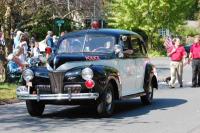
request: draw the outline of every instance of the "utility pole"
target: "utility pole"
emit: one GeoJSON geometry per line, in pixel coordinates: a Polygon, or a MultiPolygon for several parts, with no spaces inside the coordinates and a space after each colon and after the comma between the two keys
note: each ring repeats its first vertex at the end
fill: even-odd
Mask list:
{"type": "Polygon", "coordinates": [[[94,4],[93,13],[93,21],[95,19],[96,15],[96,0],[94,0],[94,4]]]}
{"type": "Polygon", "coordinates": [[[71,1],[67,0],[67,5],[68,13],[70,10],[70,2],[71,1]]]}

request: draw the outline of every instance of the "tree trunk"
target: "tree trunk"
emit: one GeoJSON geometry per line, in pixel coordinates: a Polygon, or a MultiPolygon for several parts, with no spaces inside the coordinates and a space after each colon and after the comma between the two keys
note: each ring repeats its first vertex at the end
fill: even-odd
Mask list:
{"type": "MultiPolygon", "coordinates": [[[[3,28],[4,36],[6,44],[5,47],[5,51],[4,58],[8,56],[11,52],[12,54],[12,47],[13,43],[12,45],[11,34],[11,24],[12,12],[11,8],[12,10],[12,5],[14,5],[14,0],[8,0],[6,6],[5,4],[6,8],[6,12],[4,16],[4,23],[3,28]]],[[[4,61],[3,65],[4,63],[5,73],[5,79],[7,79],[7,62],[5,59],[4,61]]]]}
{"type": "Polygon", "coordinates": [[[6,7],[6,12],[4,16],[4,26],[3,31],[4,29],[4,34],[6,45],[6,51],[4,52],[6,52],[5,56],[9,56],[7,55],[12,52],[12,47],[10,35],[11,27],[11,7],[12,6],[8,5],[6,7]]]}

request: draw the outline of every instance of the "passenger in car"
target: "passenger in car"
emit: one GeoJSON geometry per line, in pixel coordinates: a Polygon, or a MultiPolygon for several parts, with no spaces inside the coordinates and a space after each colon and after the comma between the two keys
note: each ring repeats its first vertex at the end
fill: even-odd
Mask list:
{"type": "Polygon", "coordinates": [[[63,40],[59,47],[58,53],[64,53],[69,52],[69,42],[66,38],[65,40],[63,40]]]}
{"type": "Polygon", "coordinates": [[[82,44],[80,40],[76,39],[75,41],[74,39],[70,45],[70,52],[81,52],[82,50],[82,44]]]}

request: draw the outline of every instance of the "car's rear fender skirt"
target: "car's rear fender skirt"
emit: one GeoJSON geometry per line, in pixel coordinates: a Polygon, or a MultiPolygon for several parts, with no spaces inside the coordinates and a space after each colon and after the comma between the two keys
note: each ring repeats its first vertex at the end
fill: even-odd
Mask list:
{"type": "Polygon", "coordinates": [[[156,76],[154,75],[151,80],[151,83],[152,87],[158,89],[158,84],[156,76]]]}
{"type": "Polygon", "coordinates": [[[151,64],[147,64],[146,66],[144,80],[144,84],[143,88],[145,89],[148,88],[149,83],[152,83],[150,84],[154,87],[152,88],[156,88],[157,90],[158,86],[156,74],[156,71],[155,66],[151,64]]]}

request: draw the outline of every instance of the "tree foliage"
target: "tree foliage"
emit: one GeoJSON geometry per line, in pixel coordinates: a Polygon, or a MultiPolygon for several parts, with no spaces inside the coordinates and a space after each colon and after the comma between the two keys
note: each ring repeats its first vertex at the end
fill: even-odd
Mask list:
{"type": "MultiPolygon", "coordinates": [[[[72,30],[74,25],[82,26],[82,22],[83,23],[85,18],[90,17],[94,18],[94,17],[99,15],[98,12],[101,12],[101,7],[102,3],[100,3],[104,0],[99,1],[93,0],[1,0],[0,3],[0,26],[4,27],[3,26],[3,22],[5,21],[4,17],[6,10],[6,3],[8,3],[8,1],[14,1],[10,4],[12,12],[11,17],[11,27],[13,30],[17,28],[17,29],[24,30],[26,29],[31,32],[40,31],[42,28],[41,32],[47,30],[47,29],[51,30],[55,30],[56,33],[58,29],[58,28],[55,24],[55,20],[58,19],[64,19],[66,23],[62,26],[63,30],[72,30]],[[96,5],[95,8],[96,11],[94,15],[93,13],[94,8],[94,4],[96,5]]],[[[42,37],[43,35],[45,33],[42,33],[42,37]]]]}
{"type": "Polygon", "coordinates": [[[147,32],[149,36],[150,40],[150,43],[152,43],[152,38],[159,28],[166,28],[171,30],[172,31],[176,31],[177,26],[180,25],[184,24],[184,21],[188,15],[190,8],[194,3],[196,1],[190,0],[114,0],[116,1],[112,1],[110,12],[111,12],[109,17],[110,25],[114,27],[132,30],[132,29],[139,28],[147,32]]]}
{"type": "Polygon", "coordinates": [[[188,20],[196,20],[200,19],[200,0],[194,0],[194,1],[190,9],[190,11],[187,17],[188,20]]]}

